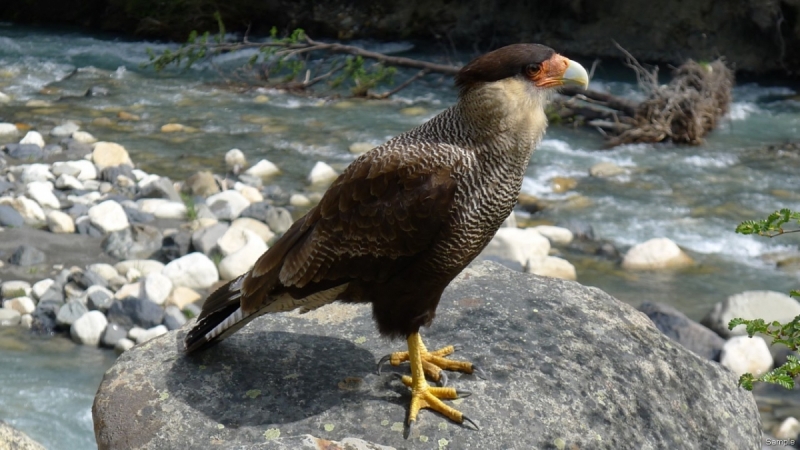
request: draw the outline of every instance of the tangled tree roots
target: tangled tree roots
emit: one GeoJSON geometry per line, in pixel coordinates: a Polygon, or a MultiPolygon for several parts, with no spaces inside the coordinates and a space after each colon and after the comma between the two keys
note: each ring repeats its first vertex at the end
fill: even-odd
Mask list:
{"type": "Polygon", "coordinates": [[[690,60],[676,70],[672,81],[667,85],[658,85],[656,71],[648,72],[637,64],[633,66],[639,77],[640,85],[649,97],[638,105],[630,127],[621,131],[618,135],[610,137],[609,144],[613,146],[627,143],[672,141],[672,142],[696,145],[701,143],[705,135],[716,127],[718,120],[727,113],[730,104],[733,75],[721,59],[708,64],[700,63],[690,60]]]}

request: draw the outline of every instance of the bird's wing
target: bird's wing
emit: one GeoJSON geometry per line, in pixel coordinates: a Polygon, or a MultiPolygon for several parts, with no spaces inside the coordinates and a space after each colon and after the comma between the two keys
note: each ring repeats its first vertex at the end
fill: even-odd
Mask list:
{"type": "Polygon", "coordinates": [[[254,311],[263,307],[266,296],[274,295],[276,289],[290,293],[297,298],[357,280],[364,281],[380,281],[399,271],[430,246],[450,213],[456,186],[453,174],[464,161],[453,157],[456,152],[444,145],[429,145],[424,148],[407,148],[400,152],[379,148],[355,160],[326,192],[320,203],[303,218],[297,221],[275,245],[257,261],[249,276],[244,279],[242,287],[242,308],[246,311],[254,311]],[[436,153],[447,154],[451,158],[436,158],[436,153]]]}

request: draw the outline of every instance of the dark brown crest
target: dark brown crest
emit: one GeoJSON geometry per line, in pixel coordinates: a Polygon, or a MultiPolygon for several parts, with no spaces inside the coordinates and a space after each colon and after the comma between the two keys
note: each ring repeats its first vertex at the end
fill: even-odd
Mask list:
{"type": "Polygon", "coordinates": [[[462,93],[477,83],[497,81],[523,73],[526,67],[532,64],[539,65],[553,56],[556,52],[549,47],[537,44],[513,44],[479,56],[462,68],[456,76],[455,83],[462,93]]]}

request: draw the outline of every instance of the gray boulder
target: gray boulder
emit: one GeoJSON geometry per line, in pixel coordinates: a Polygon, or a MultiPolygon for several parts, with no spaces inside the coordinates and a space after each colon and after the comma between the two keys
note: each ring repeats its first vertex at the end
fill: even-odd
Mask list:
{"type": "Polygon", "coordinates": [[[11,207],[7,205],[0,205],[0,226],[5,227],[21,227],[25,225],[24,218],[16,210],[11,207]]]}
{"type": "Polygon", "coordinates": [[[692,320],[676,309],[666,304],[645,302],[640,305],[639,310],[648,316],[660,331],[693,352],[702,357],[710,360],[719,361],[720,353],[726,341],[711,330],[692,320]]]}
{"type": "Polygon", "coordinates": [[[163,237],[160,231],[156,228],[152,226],[140,224],[136,224],[122,230],[109,233],[103,241],[103,249],[106,254],[120,260],[137,259],[145,259],[149,258],[155,254],[161,249],[163,237]]]}
{"type": "Polygon", "coordinates": [[[0,421],[0,448],[12,450],[45,450],[44,446],[34,440],[24,433],[14,428],[10,425],[4,422],[0,421]]]}
{"type": "Polygon", "coordinates": [[[30,245],[20,245],[12,255],[9,261],[11,264],[26,267],[36,265],[42,263],[46,260],[46,256],[44,252],[30,245]]]}
{"type": "Polygon", "coordinates": [[[448,448],[588,448],[760,449],[761,434],[759,413],[752,394],[739,388],[735,376],[720,366],[699,357],[665,337],[643,315],[600,290],[565,281],[514,272],[492,263],[480,263],[464,271],[445,292],[432,328],[422,331],[429,348],[458,343],[463,348],[454,358],[471,360],[483,369],[485,377],[452,373],[449,385],[474,394],[454,405],[481,427],[480,432],[461,427],[433,412],[423,411],[408,441],[402,437],[408,399],[407,390],[391,372],[408,373],[408,367],[390,368],[376,375],[375,364],[383,355],[406,346],[377,336],[368,306],[330,305],[304,315],[286,314],[263,316],[217,346],[189,358],[182,354],[186,326],[126,351],[105,375],[92,406],[98,448],[160,449],[175,448],[304,448],[296,442],[308,435],[329,441],[356,438],[394,448],[427,449],[452,443],[448,448]]]}
{"type": "Polygon", "coordinates": [[[107,312],[109,322],[118,324],[127,329],[137,326],[144,328],[152,328],[162,323],[164,315],[164,308],[148,300],[133,297],[129,297],[124,299],[116,301],[111,305],[107,312]]]}

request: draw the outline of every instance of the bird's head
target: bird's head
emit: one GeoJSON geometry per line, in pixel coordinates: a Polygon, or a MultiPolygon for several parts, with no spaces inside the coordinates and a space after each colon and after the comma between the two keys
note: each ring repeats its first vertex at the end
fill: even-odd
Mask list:
{"type": "Polygon", "coordinates": [[[535,90],[548,90],[567,85],[577,85],[587,88],[589,80],[586,70],[578,63],[559,55],[551,48],[537,44],[514,44],[490,52],[476,58],[462,68],[456,76],[455,82],[462,94],[490,83],[502,81],[517,81],[528,85],[535,90]]]}

